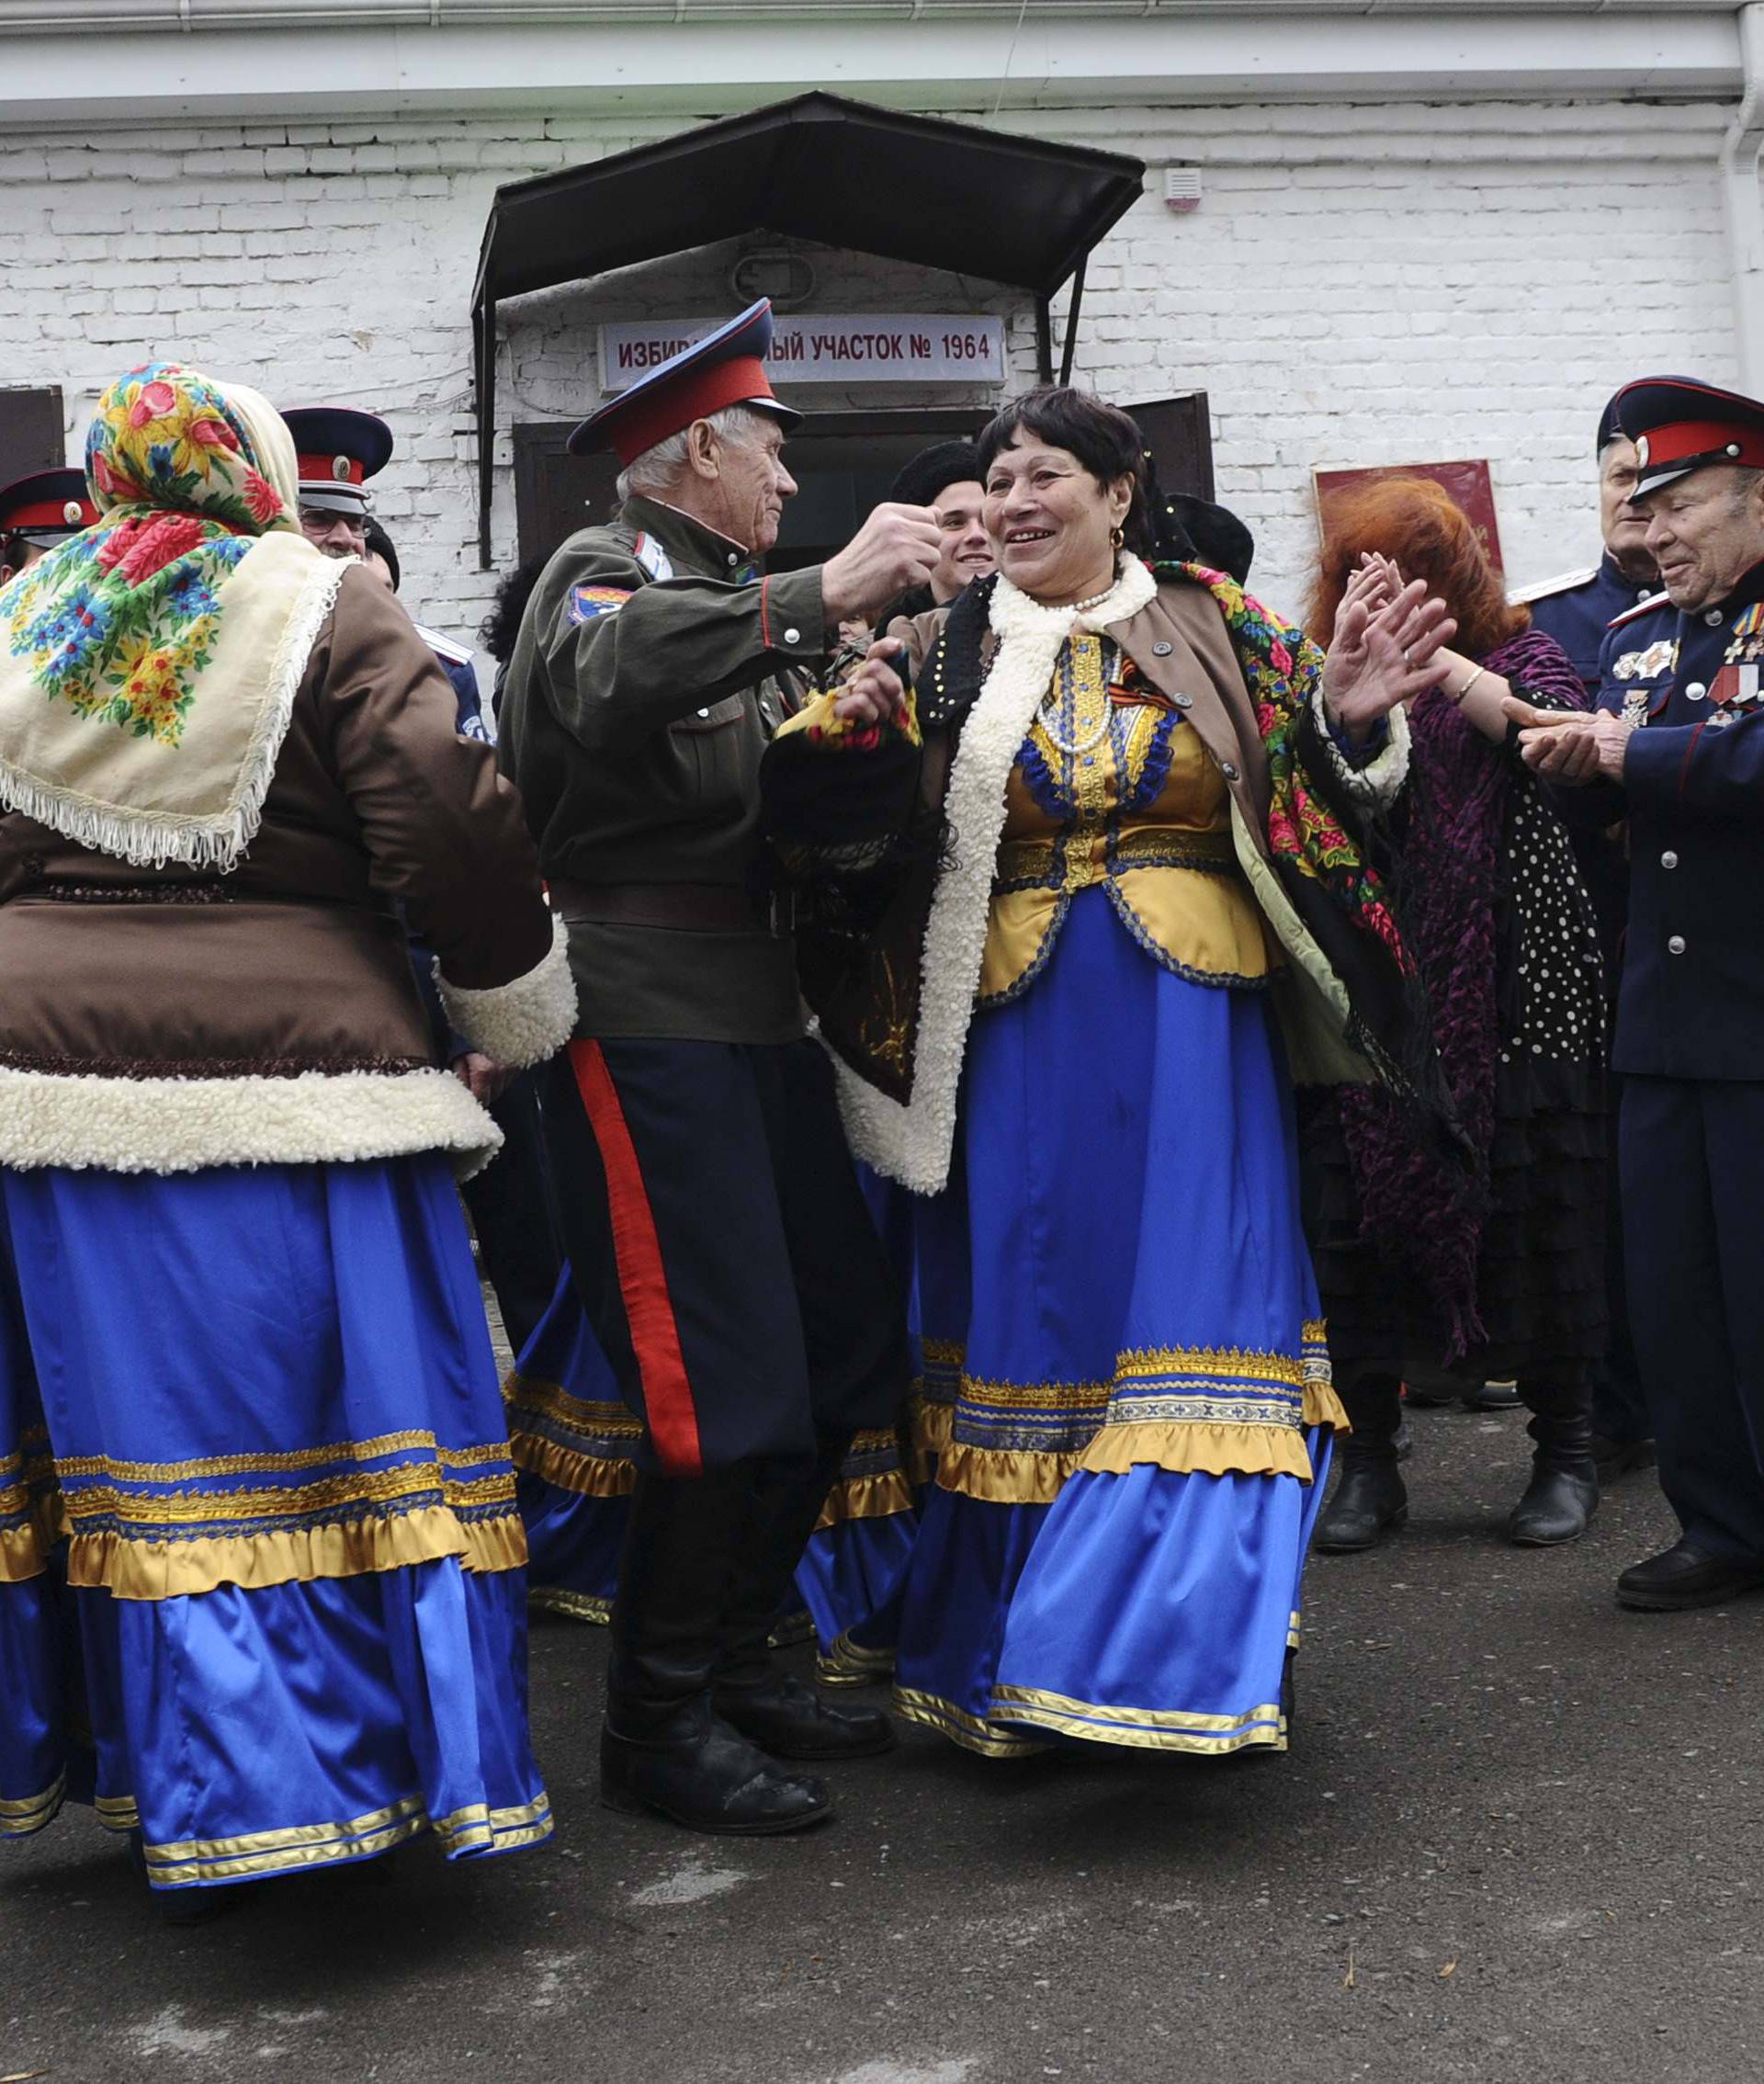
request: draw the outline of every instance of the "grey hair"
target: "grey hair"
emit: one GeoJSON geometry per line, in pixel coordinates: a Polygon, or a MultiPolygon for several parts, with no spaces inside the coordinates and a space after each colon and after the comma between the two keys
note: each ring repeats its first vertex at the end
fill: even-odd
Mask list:
{"type": "MultiPolygon", "coordinates": [[[[615,493],[620,504],[641,492],[667,493],[677,482],[688,458],[690,426],[666,437],[640,454],[617,476],[615,493]]],[[[757,439],[770,418],[744,403],[735,403],[707,416],[707,423],[721,440],[741,447],[757,439]]]]}

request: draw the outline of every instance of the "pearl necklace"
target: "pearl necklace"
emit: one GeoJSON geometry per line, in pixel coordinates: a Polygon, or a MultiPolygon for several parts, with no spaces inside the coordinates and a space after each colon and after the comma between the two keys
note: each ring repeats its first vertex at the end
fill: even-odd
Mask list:
{"type": "MultiPolygon", "coordinates": [[[[1063,734],[1059,724],[1060,708],[1057,665],[1055,682],[1038,708],[1037,719],[1046,735],[1059,751],[1069,757],[1078,758],[1092,751],[1108,733],[1112,720],[1112,708],[1105,686],[1100,718],[1084,737],[1069,737],[1063,734]]],[[[1080,611],[1086,604],[1079,604],[1080,611]]]]}

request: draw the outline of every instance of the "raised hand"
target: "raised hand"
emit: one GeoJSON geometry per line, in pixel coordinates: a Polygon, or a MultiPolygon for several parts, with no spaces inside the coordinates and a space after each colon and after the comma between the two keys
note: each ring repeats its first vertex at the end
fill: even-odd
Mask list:
{"type": "Polygon", "coordinates": [[[905,592],[925,582],[938,562],[943,537],[933,509],[886,502],[874,509],[849,544],[821,568],[823,614],[830,628],[851,616],[874,617],[905,592]]]}
{"type": "Polygon", "coordinates": [[[1457,629],[1442,599],[1427,596],[1424,582],[1417,580],[1401,588],[1374,611],[1362,595],[1345,594],[1323,670],[1323,696],[1330,716],[1355,740],[1362,738],[1394,708],[1411,700],[1441,681],[1449,668],[1439,653],[1457,629]]]}

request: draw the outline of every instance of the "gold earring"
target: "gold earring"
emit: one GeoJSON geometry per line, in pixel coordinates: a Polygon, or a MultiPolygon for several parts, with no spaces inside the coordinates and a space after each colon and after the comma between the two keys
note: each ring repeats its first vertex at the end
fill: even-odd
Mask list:
{"type": "Polygon", "coordinates": [[[1117,526],[1111,530],[1111,542],[1114,549],[1118,551],[1124,547],[1125,539],[1124,527],[1117,526]]]}

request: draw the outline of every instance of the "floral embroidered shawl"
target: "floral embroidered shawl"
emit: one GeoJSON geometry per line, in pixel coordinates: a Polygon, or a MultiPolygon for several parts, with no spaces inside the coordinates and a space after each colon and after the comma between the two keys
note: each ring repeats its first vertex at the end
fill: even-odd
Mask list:
{"type": "Polygon", "coordinates": [[[0,806],[38,819],[66,837],[136,863],[231,866],[253,835],[311,643],[332,605],[344,565],[325,559],[299,533],[294,446],[278,414],[257,394],[172,364],[153,364],[122,377],[101,398],[86,442],[86,470],[101,518],[0,588],[0,806]]]}

